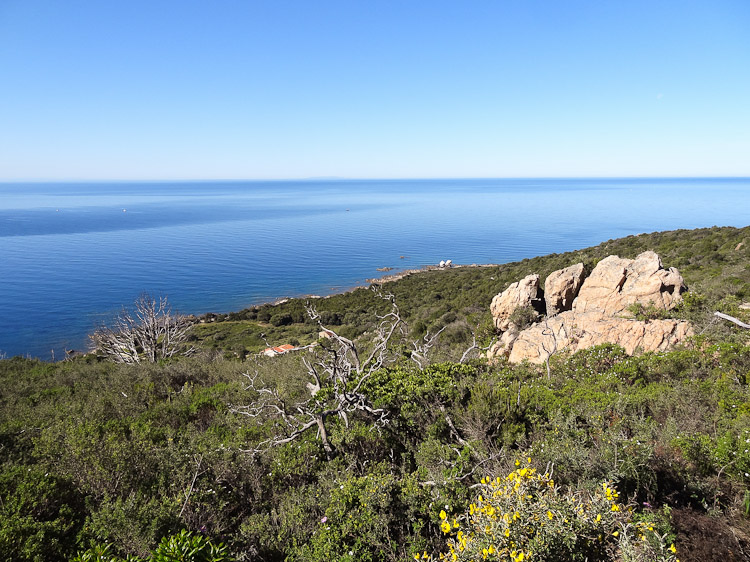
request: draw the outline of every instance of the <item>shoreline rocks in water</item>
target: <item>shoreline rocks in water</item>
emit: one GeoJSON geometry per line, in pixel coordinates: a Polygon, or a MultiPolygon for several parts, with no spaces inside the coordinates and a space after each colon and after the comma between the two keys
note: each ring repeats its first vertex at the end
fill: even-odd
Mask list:
{"type": "Polygon", "coordinates": [[[553,353],[565,350],[573,352],[604,343],[612,343],[622,346],[629,355],[638,351],[662,351],[675,346],[693,333],[692,328],[686,321],[668,319],[645,321],[635,320],[627,309],[633,305],[652,306],[660,310],[670,310],[681,301],[681,294],[688,289],[676,268],[664,269],[658,255],[648,250],[632,260],[611,256],[601,260],[589,275],[585,276],[584,266],[580,263],[552,273],[546,279],[544,292],[540,290],[539,275],[533,274],[510,286],[492,300],[491,310],[495,325],[502,333],[499,341],[489,349],[487,356],[492,358],[503,355],[515,363],[525,360],[535,363],[542,363],[553,353]],[[543,300],[545,310],[537,312],[537,319],[544,318],[525,329],[513,324],[513,314],[518,307],[530,307],[537,310],[543,300]]]}

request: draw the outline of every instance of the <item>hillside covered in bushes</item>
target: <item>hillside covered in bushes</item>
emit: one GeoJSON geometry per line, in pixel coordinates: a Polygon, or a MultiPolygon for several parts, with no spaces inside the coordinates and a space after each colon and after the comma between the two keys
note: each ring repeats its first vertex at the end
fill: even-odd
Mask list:
{"type": "MultiPolygon", "coordinates": [[[[190,329],[190,356],[121,365],[94,353],[53,364],[19,357],[0,360],[0,558],[10,560],[262,560],[266,561],[525,560],[745,560],[750,552],[750,330],[714,317],[716,310],[750,323],[750,227],[652,233],[609,241],[595,247],[500,265],[431,271],[325,298],[297,299],[204,318],[190,329]],[[678,268],[689,288],[681,304],[667,314],[693,323],[695,336],[676,350],[630,356],[615,345],[601,345],[575,354],[557,353],[550,359],[550,370],[526,363],[488,362],[477,352],[496,336],[488,308],[492,297],[529,273],[547,274],[580,261],[589,269],[610,254],[631,258],[648,249],[658,253],[665,266],[678,268]],[[305,348],[269,358],[258,354],[265,348],[285,344],[305,348]],[[321,338],[322,326],[333,334],[321,338]]],[[[635,311],[648,321],[652,310],[635,311]]]]}

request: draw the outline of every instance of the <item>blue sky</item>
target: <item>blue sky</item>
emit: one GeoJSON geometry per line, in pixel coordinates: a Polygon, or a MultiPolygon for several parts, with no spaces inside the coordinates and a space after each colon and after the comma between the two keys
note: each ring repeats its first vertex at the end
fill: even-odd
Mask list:
{"type": "Polygon", "coordinates": [[[415,1],[151,1],[0,0],[0,180],[49,179],[238,179],[352,177],[750,176],[750,4],[747,0],[665,1],[415,1]]]}

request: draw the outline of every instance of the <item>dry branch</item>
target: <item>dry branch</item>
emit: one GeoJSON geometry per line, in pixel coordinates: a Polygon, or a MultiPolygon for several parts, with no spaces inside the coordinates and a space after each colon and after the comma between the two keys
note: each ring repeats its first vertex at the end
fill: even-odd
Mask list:
{"type": "Polygon", "coordinates": [[[378,296],[391,304],[390,312],[378,317],[378,324],[369,355],[363,359],[355,342],[324,326],[316,309],[308,304],[306,308],[310,318],[317,323],[320,329],[329,335],[330,342],[312,358],[304,357],[302,362],[309,379],[305,386],[310,395],[308,399],[288,405],[277,390],[263,385],[258,379],[258,373],[244,375],[249,380],[244,389],[255,392],[255,401],[249,405],[230,406],[230,411],[256,419],[262,424],[269,418],[276,420],[275,434],[246,452],[258,453],[291,442],[314,428],[329,459],[336,453],[329,440],[326,422],[331,417],[339,417],[348,427],[350,415],[355,413],[364,414],[371,419],[374,427],[380,427],[388,422],[385,409],[373,407],[369,398],[362,390],[363,383],[390,360],[389,341],[403,328],[404,324],[392,295],[377,292],[378,296]]]}
{"type": "Polygon", "coordinates": [[[98,351],[115,362],[134,364],[144,362],[155,362],[178,355],[188,355],[194,352],[196,348],[185,346],[192,323],[187,317],[173,313],[165,297],[156,298],[144,293],[135,302],[133,312],[123,309],[110,326],[102,326],[89,336],[98,351]]]}
{"type": "Polygon", "coordinates": [[[727,320],[734,323],[739,326],[746,329],[750,329],[750,325],[743,322],[736,318],[726,314],[718,312],[715,312],[714,315],[719,318],[727,320]]]}

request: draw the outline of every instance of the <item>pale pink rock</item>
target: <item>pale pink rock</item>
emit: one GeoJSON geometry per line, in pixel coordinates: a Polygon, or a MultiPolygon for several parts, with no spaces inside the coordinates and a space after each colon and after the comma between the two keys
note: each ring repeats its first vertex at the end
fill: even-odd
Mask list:
{"type": "Polygon", "coordinates": [[[518,338],[519,332],[511,323],[509,330],[502,333],[499,340],[491,346],[486,355],[490,358],[502,356],[509,356],[515,341],[518,338]]]}
{"type": "Polygon", "coordinates": [[[645,305],[652,304],[658,308],[668,310],[674,307],[681,299],[681,294],[685,289],[683,278],[675,268],[664,270],[657,254],[649,250],[641,254],[634,260],[625,259],[610,255],[598,264],[584,282],[573,304],[573,310],[578,313],[596,311],[608,316],[626,314],[629,306],[637,303],[645,305]]]}
{"type": "Polygon", "coordinates": [[[527,360],[533,363],[541,363],[554,351],[568,350],[572,353],[584,349],[605,343],[613,343],[621,346],[631,355],[637,351],[665,351],[680,343],[693,334],[692,328],[687,321],[667,319],[644,322],[630,319],[603,316],[596,311],[580,314],[570,311],[566,311],[537,324],[521,332],[514,341],[510,352],[505,352],[511,362],[519,362],[527,360]]]}
{"type": "Polygon", "coordinates": [[[493,298],[490,307],[493,318],[496,328],[502,331],[507,331],[511,324],[509,318],[518,307],[531,306],[539,300],[540,275],[533,274],[526,277],[520,281],[512,284],[504,291],[493,298]]]}
{"type": "Polygon", "coordinates": [[[650,305],[666,310],[673,308],[681,299],[681,294],[686,288],[682,277],[675,268],[664,269],[657,254],[650,251],[641,254],[633,260],[610,256],[602,260],[582,283],[570,310],[559,311],[559,306],[565,306],[566,298],[575,285],[574,277],[580,282],[583,271],[581,264],[552,273],[545,284],[548,314],[545,319],[520,332],[507,321],[515,308],[531,302],[532,295],[537,295],[538,276],[531,275],[494,298],[491,310],[497,327],[506,331],[488,353],[489,358],[505,355],[510,362],[528,361],[538,363],[545,361],[551,354],[565,350],[574,352],[605,343],[621,345],[629,355],[639,351],[662,351],[672,348],[694,334],[691,325],[685,321],[669,319],[645,321],[638,321],[628,317],[627,307],[635,303],[650,305]],[[576,273],[566,271],[575,269],[576,273]]]}
{"type": "Polygon", "coordinates": [[[584,279],[584,265],[581,263],[559,270],[553,272],[545,279],[544,292],[547,316],[551,316],[572,308],[572,304],[580,289],[584,279]]]}

